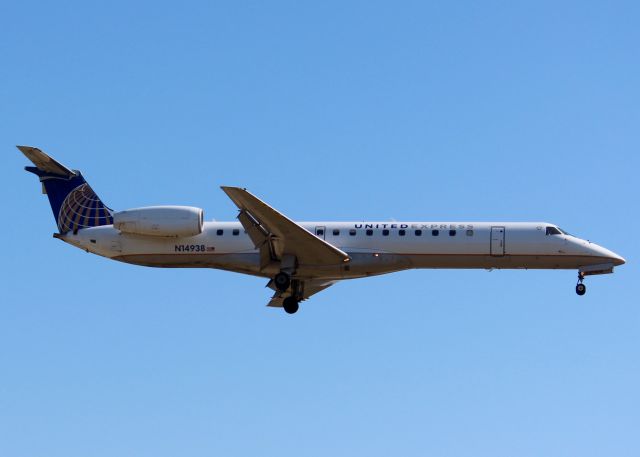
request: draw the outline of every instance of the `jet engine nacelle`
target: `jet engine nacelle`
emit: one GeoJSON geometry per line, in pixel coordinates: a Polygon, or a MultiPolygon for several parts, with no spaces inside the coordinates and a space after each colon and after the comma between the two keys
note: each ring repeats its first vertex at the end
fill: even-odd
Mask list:
{"type": "Polygon", "coordinates": [[[113,213],[113,226],[123,233],[167,237],[190,237],[202,233],[203,227],[203,209],[185,206],[155,206],[151,207],[137,208],[113,213]]]}

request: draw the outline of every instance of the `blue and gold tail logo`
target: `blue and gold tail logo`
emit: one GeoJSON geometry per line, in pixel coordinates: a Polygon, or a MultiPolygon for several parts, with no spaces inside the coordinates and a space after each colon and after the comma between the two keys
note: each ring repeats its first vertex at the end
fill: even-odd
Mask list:
{"type": "Polygon", "coordinates": [[[36,166],[26,166],[25,170],[36,175],[42,184],[44,192],[48,197],[60,234],[64,234],[70,231],[76,232],[85,228],[113,224],[112,210],[103,203],[85,180],[79,170],[71,170],[58,162],[39,149],[28,146],[18,146],[18,149],[36,166]]]}
{"type": "Polygon", "coordinates": [[[75,232],[80,229],[113,224],[113,219],[110,209],[104,205],[89,185],[85,182],[74,189],[66,196],[60,208],[57,220],[58,227],[60,233],[65,233],[71,231],[75,232]]]}

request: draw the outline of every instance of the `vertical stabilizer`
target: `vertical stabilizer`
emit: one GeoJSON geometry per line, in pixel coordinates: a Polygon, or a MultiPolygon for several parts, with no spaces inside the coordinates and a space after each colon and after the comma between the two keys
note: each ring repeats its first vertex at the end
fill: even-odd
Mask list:
{"type": "Polygon", "coordinates": [[[52,158],[37,148],[26,146],[16,146],[36,167],[26,166],[26,170],[38,176],[48,197],[60,234],[89,227],[113,224],[112,211],[100,199],[85,180],[79,171],[69,169],[52,158]]]}

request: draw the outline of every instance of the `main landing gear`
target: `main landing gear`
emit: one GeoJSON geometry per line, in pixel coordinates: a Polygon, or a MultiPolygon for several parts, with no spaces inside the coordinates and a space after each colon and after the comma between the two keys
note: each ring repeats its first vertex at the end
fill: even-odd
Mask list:
{"type": "Polygon", "coordinates": [[[584,274],[581,272],[579,272],[578,277],[578,282],[576,286],[576,291],[577,295],[582,296],[586,293],[586,286],[583,282],[584,278],[584,274]]]}
{"type": "Polygon", "coordinates": [[[297,312],[299,308],[299,301],[293,296],[289,296],[283,300],[283,307],[286,313],[291,314],[293,314],[297,312]]]}
{"type": "Polygon", "coordinates": [[[274,276],[274,284],[277,290],[281,292],[286,292],[289,287],[291,283],[291,279],[289,275],[284,272],[280,272],[274,276]]]}
{"type": "Polygon", "coordinates": [[[297,312],[299,308],[299,297],[301,296],[300,285],[299,281],[292,281],[290,275],[282,271],[275,275],[273,281],[274,285],[277,290],[282,293],[286,293],[291,286],[292,290],[292,294],[283,300],[283,307],[286,313],[293,314],[297,312]]]}

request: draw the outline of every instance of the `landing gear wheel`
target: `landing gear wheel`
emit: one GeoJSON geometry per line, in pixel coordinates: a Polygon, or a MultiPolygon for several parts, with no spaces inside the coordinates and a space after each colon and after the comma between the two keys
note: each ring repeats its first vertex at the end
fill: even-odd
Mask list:
{"type": "Polygon", "coordinates": [[[281,273],[276,274],[274,278],[274,283],[276,288],[281,292],[285,292],[289,287],[291,283],[291,280],[289,275],[283,272],[279,272],[281,273]]]}
{"type": "Polygon", "coordinates": [[[578,276],[578,282],[576,286],[576,291],[577,295],[582,296],[586,293],[586,287],[583,283],[584,278],[585,276],[583,272],[579,271],[578,276]]]}
{"type": "Polygon", "coordinates": [[[299,308],[299,303],[295,298],[291,296],[292,297],[288,297],[283,300],[283,307],[286,313],[291,314],[293,314],[297,312],[299,308]]]}

